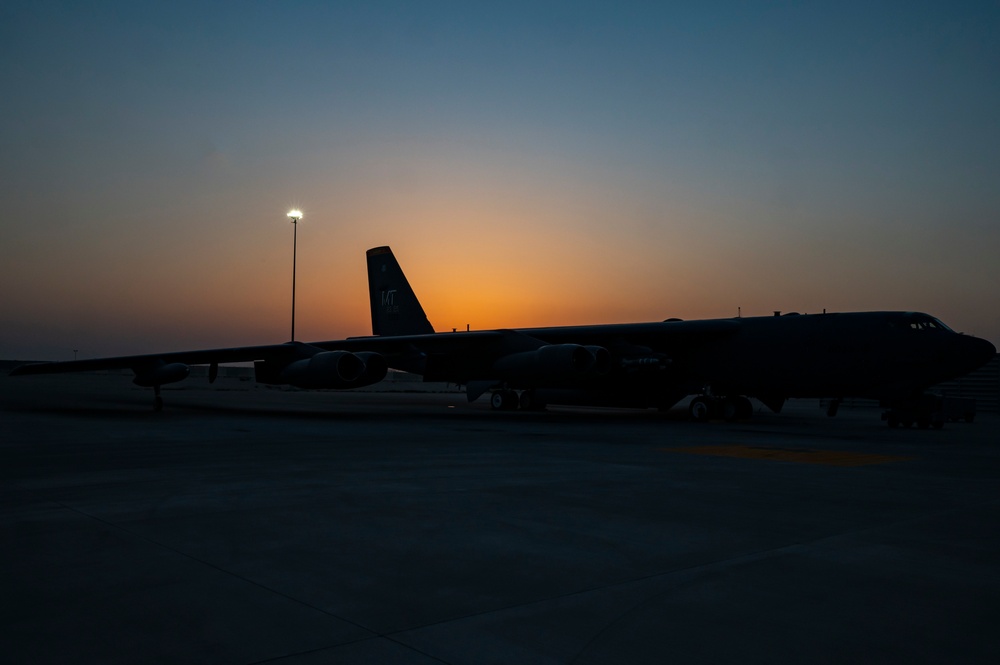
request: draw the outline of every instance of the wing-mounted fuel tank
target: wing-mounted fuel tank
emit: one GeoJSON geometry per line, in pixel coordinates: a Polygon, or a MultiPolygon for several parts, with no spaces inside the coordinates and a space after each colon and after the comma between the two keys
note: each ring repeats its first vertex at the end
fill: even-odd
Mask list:
{"type": "Polygon", "coordinates": [[[182,363],[167,363],[161,362],[157,364],[147,365],[132,368],[135,374],[133,381],[136,386],[147,387],[155,387],[184,380],[190,374],[190,367],[182,363]]]}
{"type": "Polygon", "coordinates": [[[347,389],[371,385],[384,379],[388,370],[387,362],[381,354],[370,352],[353,353],[341,350],[325,351],[307,345],[296,344],[297,355],[307,355],[291,361],[280,362],[275,360],[259,361],[255,364],[257,382],[271,384],[287,384],[302,388],[313,389],[347,389]]]}
{"type": "Polygon", "coordinates": [[[610,353],[602,347],[571,344],[554,344],[542,346],[533,350],[508,354],[496,360],[493,366],[493,375],[506,380],[527,381],[538,381],[574,379],[607,374],[611,369],[612,361],[610,353]]]}

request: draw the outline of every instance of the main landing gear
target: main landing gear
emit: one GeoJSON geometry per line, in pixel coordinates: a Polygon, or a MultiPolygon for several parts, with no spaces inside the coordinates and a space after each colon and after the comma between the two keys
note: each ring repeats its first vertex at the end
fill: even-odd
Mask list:
{"type": "Polygon", "coordinates": [[[162,411],[163,407],[163,400],[160,394],[160,385],[153,385],[154,393],[154,411],[158,412],[162,411]]]}
{"type": "Polygon", "coordinates": [[[498,390],[492,391],[490,398],[490,405],[493,410],[543,410],[546,405],[537,398],[533,390],[528,389],[518,392],[514,390],[498,390]]]}
{"type": "Polygon", "coordinates": [[[749,399],[744,396],[715,397],[706,395],[702,395],[693,399],[689,406],[689,413],[692,420],[699,422],[705,422],[714,418],[720,418],[730,422],[751,418],[753,413],[753,406],[749,399]]]}

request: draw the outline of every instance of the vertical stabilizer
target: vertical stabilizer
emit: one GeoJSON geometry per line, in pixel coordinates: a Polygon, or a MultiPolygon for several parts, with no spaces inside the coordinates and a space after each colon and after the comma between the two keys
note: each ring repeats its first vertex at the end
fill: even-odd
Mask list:
{"type": "Polygon", "coordinates": [[[429,334],[435,332],[408,282],[389,246],[371,248],[367,252],[368,274],[373,335],[390,336],[429,334]]]}

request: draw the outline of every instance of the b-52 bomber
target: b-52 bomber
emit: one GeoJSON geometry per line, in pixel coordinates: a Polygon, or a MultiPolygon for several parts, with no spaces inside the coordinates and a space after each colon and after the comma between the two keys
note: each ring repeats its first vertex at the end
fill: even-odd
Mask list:
{"type": "Polygon", "coordinates": [[[156,409],[162,408],[159,386],[186,379],[192,365],[209,365],[209,381],[215,381],[219,364],[254,361],[257,382],[313,389],[351,389],[380,382],[390,369],[420,374],[425,381],[463,384],[470,402],[489,392],[493,409],[538,409],[548,405],[584,405],[667,409],[691,395],[690,414],[694,420],[750,418],[753,398],[778,413],[788,398],[830,398],[832,416],[842,398],[879,399],[890,426],[939,426],[943,423],[926,391],[933,385],[963,375],[985,364],[997,351],[989,341],[955,332],[939,320],[924,313],[896,311],[779,315],[760,317],[516,329],[436,333],[389,247],[376,247],[366,252],[373,335],[321,342],[301,342],[21,365],[10,373],[20,375],[130,368],[137,385],[154,388],[156,409]]]}

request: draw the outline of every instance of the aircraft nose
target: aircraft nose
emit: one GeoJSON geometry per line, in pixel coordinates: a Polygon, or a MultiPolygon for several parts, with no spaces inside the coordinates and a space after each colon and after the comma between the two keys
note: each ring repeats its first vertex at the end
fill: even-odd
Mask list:
{"type": "Polygon", "coordinates": [[[977,369],[991,360],[997,353],[996,347],[990,342],[984,339],[973,337],[963,337],[963,356],[967,364],[969,372],[977,369]]]}

